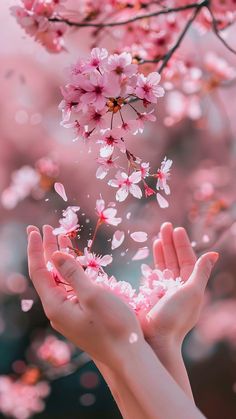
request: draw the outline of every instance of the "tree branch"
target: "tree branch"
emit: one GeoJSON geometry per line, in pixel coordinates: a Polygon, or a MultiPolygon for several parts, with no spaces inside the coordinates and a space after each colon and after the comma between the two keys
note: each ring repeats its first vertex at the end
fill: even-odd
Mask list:
{"type": "Polygon", "coordinates": [[[220,34],[217,23],[217,21],[210,7],[208,7],[208,9],[212,18],[212,24],[213,30],[218,39],[219,39],[228,50],[235,54],[236,54],[236,50],[233,49],[224,39],[220,34]]]}
{"type": "Polygon", "coordinates": [[[51,22],[58,22],[67,24],[68,26],[83,27],[92,27],[97,28],[112,27],[125,25],[140,20],[154,17],[171,13],[175,13],[192,9],[196,9],[198,10],[205,6],[206,8],[209,4],[209,0],[203,0],[203,1],[183,6],[172,8],[165,8],[156,12],[154,12],[133,17],[133,18],[121,21],[115,22],[100,23],[86,22],[73,22],[65,18],[61,18],[57,17],[47,19],[51,22]]]}

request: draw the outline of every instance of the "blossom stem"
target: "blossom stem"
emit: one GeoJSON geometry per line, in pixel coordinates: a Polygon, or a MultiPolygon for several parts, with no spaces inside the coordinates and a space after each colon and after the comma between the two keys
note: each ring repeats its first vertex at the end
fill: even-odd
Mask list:
{"type": "Polygon", "coordinates": [[[93,245],[97,234],[99,228],[102,223],[101,219],[99,218],[96,225],[93,236],[91,240],[91,243],[88,250],[91,251],[93,245]]]}

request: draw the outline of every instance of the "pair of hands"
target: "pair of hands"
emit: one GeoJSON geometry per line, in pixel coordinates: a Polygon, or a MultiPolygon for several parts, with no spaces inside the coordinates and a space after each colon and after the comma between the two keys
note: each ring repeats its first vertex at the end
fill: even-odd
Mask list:
{"type": "MultiPolygon", "coordinates": [[[[154,242],[153,250],[155,266],[161,270],[166,268],[172,270],[176,276],[181,276],[185,282],[183,286],[174,293],[168,293],[147,313],[142,313],[138,319],[132,310],[122,301],[111,292],[100,287],[92,282],[72,256],[59,251],[56,237],[52,233],[52,226],[43,226],[43,240],[38,229],[32,225],[28,227],[29,242],[28,247],[29,269],[31,278],[42,302],[45,313],[54,328],[86,352],[95,360],[104,364],[113,369],[119,368],[120,353],[131,346],[131,335],[136,336],[136,342],[142,342],[145,338],[154,350],[167,342],[174,341],[181,343],[187,333],[197,322],[204,293],[212,268],[218,257],[217,253],[211,252],[204,255],[196,262],[196,257],[193,250],[186,232],[182,227],[174,230],[171,223],[163,223],[160,232],[160,238],[154,242]],[[51,274],[47,271],[46,264],[48,260],[51,260],[60,274],[72,287],[78,298],[68,299],[65,289],[56,284],[51,274]]],[[[64,248],[71,244],[66,236],[59,236],[59,248],[64,248]]]]}

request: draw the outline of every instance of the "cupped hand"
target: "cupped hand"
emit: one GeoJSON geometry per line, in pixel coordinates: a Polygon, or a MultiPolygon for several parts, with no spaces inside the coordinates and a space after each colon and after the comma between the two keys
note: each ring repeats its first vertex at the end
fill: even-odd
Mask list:
{"type": "MultiPolygon", "coordinates": [[[[99,361],[112,368],[116,368],[119,361],[119,355],[124,347],[131,345],[132,336],[136,337],[136,341],[144,340],[140,325],[133,311],[122,301],[111,292],[93,283],[85,273],[83,269],[71,255],[58,251],[57,240],[53,235],[51,226],[44,226],[43,233],[43,241],[39,231],[35,226],[28,226],[28,256],[30,277],[42,302],[45,313],[51,323],[52,327],[89,354],[95,360],[99,361]],[[68,294],[64,288],[56,284],[52,275],[45,266],[48,260],[52,261],[63,280],[73,288],[75,296],[68,299],[68,294]]],[[[59,245],[66,248],[69,239],[60,236],[59,245]]]]}
{"type": "Polygon", "coordinates": [[[167,341],[171,342],[175,341],[181,344],[187,333],[194,327],[198,320],[203,300],[205,289],[209,279],[212,269],[218,258],[218,253],[214,252],[210,252],[203,255],[197,260],[189,239],[187,234],[184,228],[179,228],[173,229],[172,223],[164,223],[161,228],[160,233],[160,238],[154,242],[153,248],[155,267],[160,270],[169,269],[173,272],[175,277],[181,277],[184,282],[183,286],[173,292],[169,292],[157,302],[155,306],[147,313],[140,313],[140,319],[145,337],[152,347],[159,345],[165,345],[167,341]]]}

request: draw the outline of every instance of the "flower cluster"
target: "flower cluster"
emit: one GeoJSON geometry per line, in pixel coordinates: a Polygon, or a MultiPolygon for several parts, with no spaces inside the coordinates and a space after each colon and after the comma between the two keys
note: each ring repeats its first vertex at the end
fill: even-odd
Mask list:
{"type": "Polygon", "coordinates": [[[54,367],[59,367],[69,363],[71,359],[71,349],[68,343],[65,342],[52,335],[48,335],[44,340],[37,348],[37,357],[44,362],[51,364],[54,367]]]}
{"type": "Polygon", "coordinates": [[[49,394],[50,390],[48,383],[44,381],[39,382],[35,383],[28,383],[25,379],[25,374],[19,379],[15,380],[11,377],[2,375],[0,378],[0,409],[3,414],[10,417],[17,419],[27,419],[31,417],[35,414],[43,411],[45,406],[43,400],[49,394]]]}
{"type": "MultiPolygon", "coordinates": [[[[183,284],[181,278],[175,278],[172,272],[168,270],[161,271],[157,269],[152,270],[148,265],[142,265],[142,281],[140,286],[138,292],[126,281],[117,281],[114,276],[109,277],[103,268],[112,263],[113,258],[111,254],[101,256],[96,254],[92,250],[99,227],[104,224],[112,226],[116,226],[120,224],[122,220],[117,214],[117,210],[112,206],[106,207],[103,199],[96,200],[96,211],[98,218],[92,239],[87,240],[87,245],[83,250],[78,246],[76,241],[75,248],[72,244],[75,238],[80,239],[79,232],[79,221],[76,212],[79,211],[79,207],[69,207],[63,211],[64,218],[60,220],[61,227],[53,230],[54,235],[62,234],[72,239],[70,246],[62,251],[71,253],[92,281],[103,287],[109,289],[121,298],[133,308],[137,312],[150,309],[165,295],[168,290],[176,289],[183,284]]],[[[69,284],[65,283],[49,260],[47,267],[53,276],[56,283],[64,287],[68,294],[68,298],[74,298],[74,293],[69,284]]],[[[123,242],[125,237],[124,233],[118,230],[114,233],[111,245],[111,250],[117,249],[123,242]]],[[[131,239],[136,242],[141,243],[147,241],[147,233],[139,231],[130,234],[131,239]]],[[[138,260],[146,258],[148,255],[147,248],[140,248],[132,260],[138,260]]],[[[161,176],[158,179],[159,186],[164,189],[169,187],[166,183],[166,178],[161,176]]],[[[46,345],[46,355],[48,352],[48,345],[46,345]]]]}
{"type": "Polygon", "coordinates": [[[76,140],[80,138],[87,142],[99,144],[99,155],[97,159],[99,166],[96,173],[98,179],[106,178],[111,168],[120,169],[115,173],[115,178],[108,181],[108,185],[118,189],[116,199],[120,202],[125,200],[129,193],[139,199],[143,196],[142,190],[138,184],[142,182],[146,197],[156,194],[157,200],[162,208],[168,206],[166,199],[162,197],[158,191],[163,190],[166,194],[170,194],[170,189],[160,181],[161,176],[167,180],[167,174],[172,164],[172,160],[164,160],[160,169],[154,174],[150,174],[150,166],[149,162],[143,162],[127,149],[125,138],[128,134],[135,135],[143,132],[145,121],[155,121],[154,108],[143,112],[137,111],[133,103],[137,100],[142,101],[145,108],[157,103],[158,98],[164,96],[164,89],[159,85],[160,75],[155,71],[146,76],[138,71],[137,65],[133,63],[131,54],[124,52],[120,54],[109,55],[106,49],[93,48],[89,59],[85,61],[81,60],[71,67],[69,84],[62,88],[63,99],[59,106],[63,116],[62,125],[68,128],[74,128],[76,135],[76,140]],[[123,154],[127,159],[128,165],[127,172],[116,162],[119,156],[115,156],[116,152],[123,154]],[[158,178],[156,191],[149,187],[146,180],[150,177],[158,178]],[[127,119],[124,114],[124,108],[130,108],[134,114],[134,119],[127,119]],[[73,122],[69,122],[71,117],[75,118],[73,122]]]}
{"type": "Polygon", "coordinates": [[[1,202],[3,206],[7,209],[13,209],[18,203],[26,198],[26,197],[31,196],[35,199],[39,199],[43,197],[47,191],[51,189],[56,177],[58,176],[59,170],[58,165],[53,160],[48,157],[44,157],[38,160],[37,160],[34,167],[27,165],[23,166],[19,169],[13,172],[11,176],[11,184],[2,192],[1,197],[1,202]]]}
{"type": "MultiPolygon", "coordinates": [[[[164,57],[175,41],[176,37],[183,29],[186,21],[197,8],[199,2],[191,0],[167,0],[160,2],[138,1],[121,1],[105,0],[102,4],[98,1],[84,0],[76,4],[76,9],[73,13],[65,0],[21,0],[23,5],[12,7],[12,11],[18,22],[30,36],[42,44],[51,52],[61,52],[64,48],[63,36],[67,28],[78,25],[87,26],[97,24],[101,33],[105,26],[107,31],[111,30],[108,24],[106,28],[106,22],[127,22],[117,28],[112,28],[112,33],[119,43],[118,48],[123,51],[125,46],[139,59],[158,59],[164,57]],[[170,13],[163,13],[163,8],[169,9],[170,13]],[[171,12],[171,9],[180,9],[177,13],[171,12]],[[67,20],[68,12],[71,19],[67,20]],[[140,16],[140,19],[132,20],[140,16]],[[196,6],[191,8],[191,4],[196,6]]],[[[235,0],[212,0],[209,5],[200,6],[201,10],[194,23],[196,28],[207,30],[216,27],[219,31],[232,24],[236,20],[235,0]]]]}
{"type": "Polygon", "coordinates": [[[12,14],[16,17],[17,21],[27,34],[31,36],[45,47],[49,52],[56,53],[61,52],[64,48],[64,43],[63,36],[66,29],[66,25],[59,23],[53,23],[48,20],[52,18],[62,10],[63,10],[61,5],[65,0],[21,0],[23,6],[15,6],[11,7],[12,14]]]}

